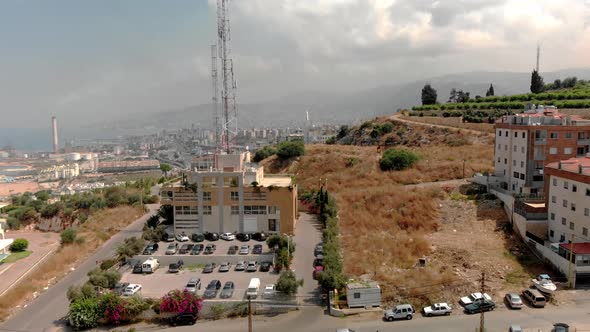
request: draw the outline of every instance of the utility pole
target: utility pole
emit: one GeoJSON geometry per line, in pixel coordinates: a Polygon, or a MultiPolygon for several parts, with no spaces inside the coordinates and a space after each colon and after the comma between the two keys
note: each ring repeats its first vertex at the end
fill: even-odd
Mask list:
{"type": "MultiPolygon", "coordinates": [[[[485,325],[484,310],[481,310],[480,313],[480,325],[479,332],[485,332],[485,325]]],[[[482,272],[481,283],[481,289],[482,297],[485,292],[485,272],[482,272]]],[[[485,298],[482,298],[482,301],[485,301],[485,298]]]]}
{"type": "Polygon", "coordinates": [[[570,253],[568,271],[568,288],[570,288],[572,287],[572,283],[571,281],[573,264],[574,248],[574,233],[571,234],[570,247],[570,253]]]}
{"type": "Polygon", "coordinates": [[[248,296],[248,331],[251,332],[252,332],[252,316],[251,301],[251,297],[248,296]]]}

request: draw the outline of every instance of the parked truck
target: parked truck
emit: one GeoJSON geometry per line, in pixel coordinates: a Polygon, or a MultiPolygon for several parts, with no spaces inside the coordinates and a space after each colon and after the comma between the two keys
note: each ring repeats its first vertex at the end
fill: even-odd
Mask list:
{"type": "Polygon", "coordinates": [[[158,260],[152,257],[151,257],[142,263],[142,273],[152,273],[158,268],[160,264],[158,260]]]}

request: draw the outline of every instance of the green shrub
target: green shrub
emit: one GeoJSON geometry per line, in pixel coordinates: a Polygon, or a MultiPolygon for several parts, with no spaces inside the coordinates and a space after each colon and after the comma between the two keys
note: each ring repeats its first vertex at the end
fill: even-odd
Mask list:
{"type": "Polygon", "coordinates": [[[212,316],[213,319],[216,320],[220,319],[223,315],[226,309],[225,305],[221,303],[215,303],[210,306],[210,309],[212,316]]]}
{"type": "Polygon", "coordinates": [[[116,263],[116,261],[112,259],[108,259],[101,262],[100,267],[101,270],[107,270],[114,266],[116,263]]]}
{"type": "Polygon", "coordinates": [[[61,232],[60,236],[61,238],[61,244],[64,245],[71,244],[75,242],[77,236],[77,232],[76,229],[70,227],[61,232]]]}
{"type": "Polygon", "coordinates": [[[379,162],[380,167],[383,171],[396,170],[402,170],[411,167],[419,159],[418,155],[410,151],[405,150],[393,149],[389,149],[384,152],[382,157],[379,162]]]}
{"type": "Polygon", "coordinates": [[[297,293],[298,287],[303,286],[303,279],[297,280],[296,276],[294,272],[289,270],[281,273],[281,274],[276,284],[276,290],[283,293],[287,295],[293,295],[297,293]]]}
{"type": "Polygon", "coordinates": [[[7,225],[9,229],[13,230],[17,230],[20,228],[21,224],[20,220],[17,219],[17,218],[10,216],[7,219],[7,225]]]}
{"type": "Polygon", "coordinates": [[[259,162],[277,153],[277,151],[274,147],[270,146],[266,146],[256,151],[253,158],[253,162],[259,162]]]}
{"type": "Polygon", "coordinates": [[[69,321],[71,326],[76,329],[82,329],[93,328],[98,325],[98,321],[102,316],[100,311],[99,304],[96,298],[92,297],[81,297],[70,304],[69,311],[69,321]]]}
{"type": "Polygon", "coordinates": [[[305,151],[304,143],[301,141],[287,141],[279,144],[278,149],[276,154],[279,158],[283,160],[304,155],[305,151]]]}
{"type": "Polygon", "coordinates": [[[20,252],[24,251],[28,248],[28,244],[29,244],[27,240],[22,238],[18,238],[13,241],[14,242],[10,245],[9,250],[12,252],[20,252]]]}

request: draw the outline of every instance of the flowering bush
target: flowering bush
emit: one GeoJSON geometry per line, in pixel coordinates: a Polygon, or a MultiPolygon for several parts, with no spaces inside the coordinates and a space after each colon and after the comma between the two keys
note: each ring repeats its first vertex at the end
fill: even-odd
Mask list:
{"type": "Polygon", "coordinates": [[[202,299],[195,294],[186,291],[174,290],[165,295],[161,300],[160,305],[160,312],[179,313],[192,313],[196,315],[199,313],[202,307],[202,299]]]}
{"type": "Polygon", "coordinates": [[[126,314],[125,305],[125,300],[113,293],[108,293],[100,298],[100,307],[107,322],[113,324],[119,324],[124,318],[126,314]]]}

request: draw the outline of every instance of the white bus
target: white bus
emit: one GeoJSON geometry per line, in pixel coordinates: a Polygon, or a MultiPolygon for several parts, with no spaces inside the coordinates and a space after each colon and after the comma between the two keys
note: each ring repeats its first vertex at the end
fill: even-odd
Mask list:
{"type": "Polygon", "coordinates": [[[250,298],[256,298],[260,287],[260,279],[258,278],[253,278],[251,279],[246,292],[246,296],[250,298]]]}

